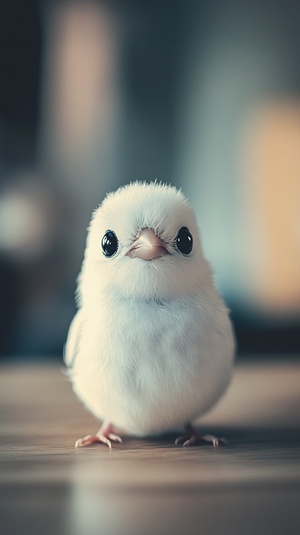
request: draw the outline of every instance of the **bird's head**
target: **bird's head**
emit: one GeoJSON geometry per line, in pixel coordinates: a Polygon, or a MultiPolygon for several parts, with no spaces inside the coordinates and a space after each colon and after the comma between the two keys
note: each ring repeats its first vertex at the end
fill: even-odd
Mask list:
{"type": "Polygon", "coordinates": [[[156,183],[144,183],[136,182],[121,188],[107,196],[93,215],[89,229],[83,266],[79,281],[79,293],[82,302],[94,302],[104,292],[115,293],[122,297],[138,299],[165,299],[188,294],[192,295],[201,283],[207,283],[211,277],[210,267],[204,258],[195,216],[184,195],[174,187],[156,183]]]}

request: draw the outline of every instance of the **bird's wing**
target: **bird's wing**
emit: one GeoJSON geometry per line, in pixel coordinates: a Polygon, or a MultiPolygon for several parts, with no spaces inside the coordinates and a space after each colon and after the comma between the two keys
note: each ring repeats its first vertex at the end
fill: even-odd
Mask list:
{"type": "Polygon", "coordinates": [[[65,365],[69,368],[72,368],[75,359],[77,354],[82,323],[83,323],[82,311],[78,310],[72,321],[70,326],[66,343],[64,349],[64,355],[63,357],[65,365]]]}

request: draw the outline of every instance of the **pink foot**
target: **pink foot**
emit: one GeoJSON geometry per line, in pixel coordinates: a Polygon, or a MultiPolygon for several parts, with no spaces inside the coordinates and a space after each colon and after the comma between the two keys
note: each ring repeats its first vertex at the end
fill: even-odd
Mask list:
{"type": "Polygon", "coordinates": [[[95,443],[101,443],[107,445],[111,450],[112,446],[112,442],[117,443],[122,443],[122,439],[117,435],[112,432],[113,428],[112,424],[104,424],[99,430],[96,435],[88,435],[84,437],[77,440],[75,444],[75,448],[84,447],[91,445],[95,443]]]}
{"type": "Polygon", "coordinates": [[[181,444],[184,446],[190,446],[201,443],[206,443],[211,444],[215,447],[217,447],[221,444],[224,445],[228,444],[224,438],[217,438],[212,435],[207,434],[205,435],[200,434],[190,423],[185,426],[187,432],[183,435],[178,437],[175,442],[176,445],[181,444]]]}

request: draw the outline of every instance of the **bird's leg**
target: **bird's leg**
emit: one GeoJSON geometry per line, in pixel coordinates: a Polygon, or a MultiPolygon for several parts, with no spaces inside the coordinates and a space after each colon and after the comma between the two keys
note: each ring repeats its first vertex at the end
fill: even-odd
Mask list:
{"type": "Polygon", "coordinates": [[[113,430],[113,424],[104,421],[101,427],[95,435],[88,435],[84,437],[77,440],[75,444],[75,448],[83,447],[91,445],[95,443],[101,443],[107,445],[110,450],[112,446],[111,444],[112,442],[117,443],[122,443],[122,439],[118,435],[114,434],[113,430]]]}
{"type": "Polygon", "coordinates": [[[178,437],[175,442],[176,445],[181,444],[184,446],[190,446],[194,445],[198,443],[205,443],[212,444],[215,448],[221,444],[226,446],[226,440],[222,438],[217,438],[212,435],[207,434],[203,435],[198,432],[191,423],[185,424],[185,429],[186,433],[183,435],[178,437]]]}

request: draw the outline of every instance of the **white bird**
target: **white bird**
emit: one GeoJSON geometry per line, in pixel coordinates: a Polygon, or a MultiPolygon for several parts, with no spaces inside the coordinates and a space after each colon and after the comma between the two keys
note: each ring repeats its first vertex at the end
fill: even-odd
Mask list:
{"type": "Polygon", "coordinates": [[[193,426],[192,421],[205,412],[221,397],[229,382],[233,366],[234,338],[228,311],[214,285],[211,269],[203,254],[195,216],[184,195],[174,187],[155,182],[149,184],[136,181],[108,195],[94,213],[90,224],[82,269],[79,276],[77,293],[79,309],[71,324],[65,350],[65,360],[76,393],[90,411],[104,423],[96,434],[77,440],[76,447],[102,442],[111,447],[111,442],[123,442],[116,432],[116,428],[135,436],[148,436],[185,426],[187,432],[175,442],[187,445],[205,441],[218,446],[218,439],[210,435],[200,435],[193,426]]]}

